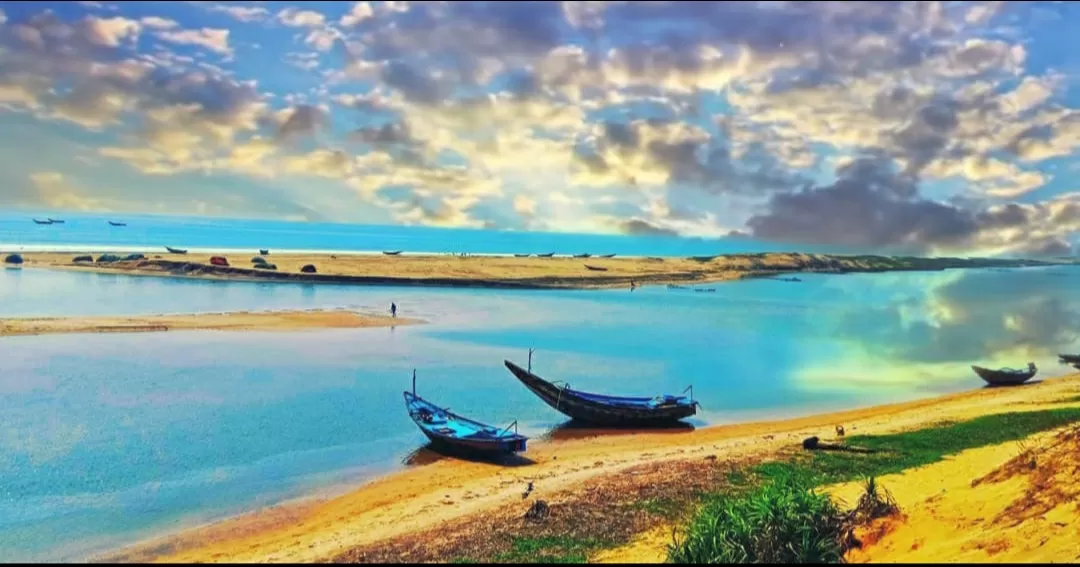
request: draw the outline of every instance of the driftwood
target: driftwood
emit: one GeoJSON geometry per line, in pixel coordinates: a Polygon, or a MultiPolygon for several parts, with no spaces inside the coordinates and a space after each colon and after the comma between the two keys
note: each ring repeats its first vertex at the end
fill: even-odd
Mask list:
{"type": "Polygon", "coordinates": [[[841,444],[833,444],[821,442],[818,437],[814,436],[804,440],[802,445],[805,450],[818,451],[834,451],[867,454],[872,454],[877,452],[876,450],[856,447],[852,447],[841,444]]]}

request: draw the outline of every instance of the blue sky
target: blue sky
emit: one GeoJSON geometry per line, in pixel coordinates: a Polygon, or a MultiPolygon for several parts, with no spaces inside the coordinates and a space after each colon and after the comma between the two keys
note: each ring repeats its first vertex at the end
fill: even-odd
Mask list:
{"type": "Polygon", "coordinates": [[[724,236],[733,233],[780,241],[919,253],[1069,254],[1080,219],[1080,193],[1076,189],[1080,118],[1073,36],[1080,8],[1063,2],[502,2],[396,2],[0,2],[0,151],[0,207],[11,210],[103,211],[596,233],[724,236]]]}

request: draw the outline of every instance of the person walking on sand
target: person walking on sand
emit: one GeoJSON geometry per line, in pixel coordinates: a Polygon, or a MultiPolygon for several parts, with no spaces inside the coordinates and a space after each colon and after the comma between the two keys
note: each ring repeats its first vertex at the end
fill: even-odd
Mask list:
{"type": "Polygon", "coordinates": [[[390,310],[393,318],[396,318],[397,309],[396,304],[392,302],[390,310]]]}

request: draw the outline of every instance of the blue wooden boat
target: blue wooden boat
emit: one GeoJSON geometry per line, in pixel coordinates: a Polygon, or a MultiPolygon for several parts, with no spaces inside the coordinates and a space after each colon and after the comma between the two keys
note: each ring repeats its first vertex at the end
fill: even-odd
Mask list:
{"type": "Polygon", "coordinates": [[[415,394],[415,371],[413,372],[413,392],[404,392],[405,404],[411,418],[431,442],[434,448],[449,452],[458,452],[495,455],[522,452],[526,450],[527,437],[517,434],[517,421],[501,431],[495,427],[462,417],[423,399],[415,394]]]}
{"type": "Polygon", "coordinates": [[[1018,369],[1004,368],[995,370],[977,366],[972,366],[973,371],[985,381],[992,386],[1014,386],[1019,385],[1029,380],[1034,377],[1038,370],[1035,364],[1031,361],[1026,369],[1018,369]]]}
{"type": "Polygon", "coordinates": [[[187,254],[189,250],[183,249],[174,248],[167,246],[165,246],[166,250],[171,253],[176,254],[187,254]]]}
{"type": "Polygon", "coordinates": [[[664,425],[696,414],[699,403],[693,399],[692,386],[686,389],[690,392],[690,397],[683,396],[661,395],[653,397],[629,397],[601,395],[573,390],[566,382],[559,385],[543,379],[531,372],[531,353],[530,349],[530,369],[523,368],[509,361],[503,361],[510,372],[531,391],[551,407],[576,421],[597,425],[628,427],[638,427],[664,425]]]}
{"type": "Polygon", "coordinates": [[[33,223],[40,225],[49,225],[54,224],[54,222],[50,220],[44,220],[44,221],[37,219],[33,219],[33,223]]]}
{"type": "Polygon", "coordinates": [[[120,222],[108,221],[108,224],[115,227],[126,227],[127,225],[126,223],[120,222]]]}

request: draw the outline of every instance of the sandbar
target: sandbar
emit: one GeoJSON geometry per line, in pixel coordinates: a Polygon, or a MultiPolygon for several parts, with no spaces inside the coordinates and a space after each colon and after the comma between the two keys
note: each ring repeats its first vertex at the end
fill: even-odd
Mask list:
{"type": "Polygon", "coordinates": [[[48,252],[23,254],[24,266],[97,272],[226,280],[374,285],[406,285],[533,289],[628,288],[633,285],[696,285],[748,278],[775,277],[789,283],[797,283],[797,278],[779,278],[780,274],[807,272],[839,273],[939,270],[957,268],[1042,266],[1069,263],[1029,260],[852,256],[788,253],[739,254],[683,258],[663,258],[627,257],[603,258],[425,255],[319,254],[273,253],[264,257],[276,270],[255,269],[251,260],[259,254],[151,253],[141,260],[74,263],[74,256],[89,255],[96,259],[102,254],[48,252]],[[224,255],[229,266],[216,266],[209,263],[212,255],[224,255]],[[315,266],[316,273],[304,273],[300,270],[307,265],[315,266]]]}
{"type": "Polygon", "coordinates": [[[119,316],[0,318],[0,337],[10,336],[82,333],[122,333],[180,331],[233,331],[288,332],[306,330],[401,326],[421,323],[419,320],[353,312],[344,310],[296,310],[288,311],[209,313],[119,316]]]}

